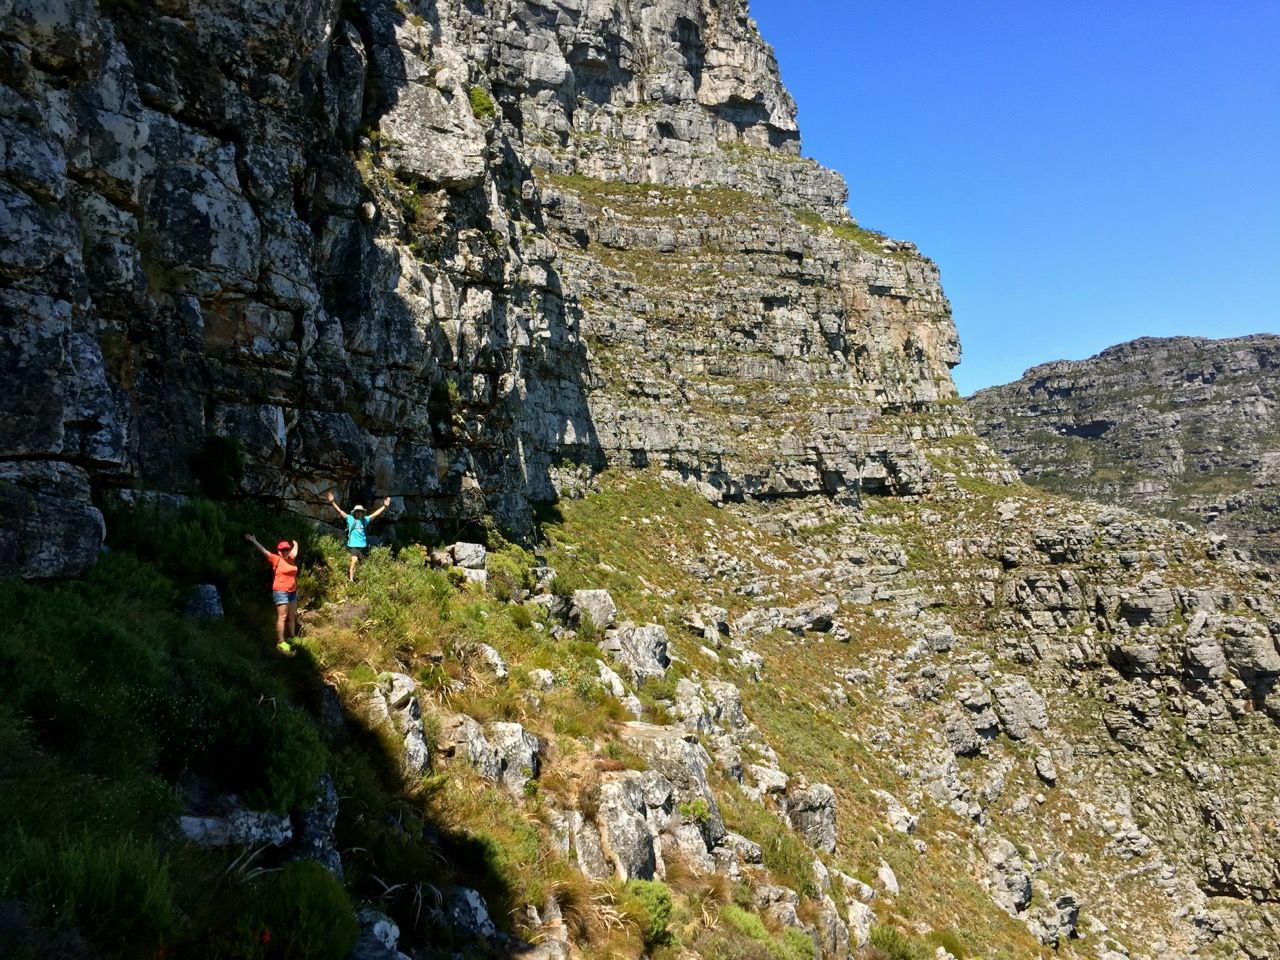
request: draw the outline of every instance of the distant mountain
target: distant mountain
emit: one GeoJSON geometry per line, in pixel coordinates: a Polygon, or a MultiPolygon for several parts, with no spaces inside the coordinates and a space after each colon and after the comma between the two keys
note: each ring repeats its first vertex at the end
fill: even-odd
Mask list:
{"type": "Polygon", "coordinates": [[[1144,338],[1110,348],[1083,361],[1059,361],[1032,367],[1018,381],[978,392],[970,400],[980,433],[1018,468],[1026,481],[1052,491],[1121,504],[1165,516],[1201,523],[1266,559],[1280,559],[1280,420],[1276,420],[1280,387],[1280,336],[1262,334],[1222,340],[1202,338],[1144,338]]]}

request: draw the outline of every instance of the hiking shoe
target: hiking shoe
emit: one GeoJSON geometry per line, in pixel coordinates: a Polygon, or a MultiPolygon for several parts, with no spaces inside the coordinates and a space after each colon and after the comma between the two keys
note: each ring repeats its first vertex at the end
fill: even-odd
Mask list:
{"type": "Polygon", "coordinates": [[[280,652],[287,655],[292,654],[293,650],[290,644],[284,641],[280,641],[276,646],[276,649],[280,652]]]}

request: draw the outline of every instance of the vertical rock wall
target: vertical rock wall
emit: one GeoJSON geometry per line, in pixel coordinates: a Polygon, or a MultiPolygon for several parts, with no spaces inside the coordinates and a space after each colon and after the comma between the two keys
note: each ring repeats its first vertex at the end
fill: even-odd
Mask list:
{"type": "Polygon", "coordinates": [[[527,527],[527,501],[555,496],[555,464],[657,463],[676,468],[727,495],[918,489],[929,469],[894,417],[954,396],[947,370],[959,351],[934,267],[911,248],[861,230],[848,216],[840,177],[800,157],[794,106],[743,2],[693,0],[467,3],[313,0],[13,0],[0,15],[0,368],[14,386],[0,400],[0,498],[6,523],[0,572],[39,576],[78,572],[94,560],[103,531],[95,504],[112,489],[245,494],[323,516],[322,490],[335,485],[344,497],[395,496],[395,512],[432,520],[491,512],[517,533],[527,527]]]}

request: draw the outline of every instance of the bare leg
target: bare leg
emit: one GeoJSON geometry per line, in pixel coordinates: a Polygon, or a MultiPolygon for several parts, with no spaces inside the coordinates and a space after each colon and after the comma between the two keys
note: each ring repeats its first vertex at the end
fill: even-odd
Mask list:
{"type": "Polygon", "coordinates": [[[279,604],[276,606],[277,616],[276,629],[277,643],[281,644],[285,642],[285,633],[287,621],[289,617],[290,604],[279,604]]]}
{"type": "Polygon", "coordinates": [[[358,561],[358,557],[353,554],[350,558],[348,578],[349,582],[354,582],[354,574],[358,561]]]}
{"type": "Polygon", "coordinates": [[[297,601],[295,600],[288,605],[288,614],[286,628],[286,633],[291,637],[295,639],[298,635],[297,608],[297,601]]]}

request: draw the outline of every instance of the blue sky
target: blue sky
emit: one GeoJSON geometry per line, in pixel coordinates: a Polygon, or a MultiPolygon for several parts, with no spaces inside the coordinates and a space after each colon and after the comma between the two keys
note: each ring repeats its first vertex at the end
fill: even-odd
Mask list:
{"type": "Polygon", "coordinates": [[[804,153],[843,173],[850,186],[850,211],[863,225],[912,241],[938,262],[963,343],[964,358],[954,375],[962,393],[1017,378],[1029,365],[1054,359],[1079,358],[1133,337],[1184,334],[1220,337],[1280,329],[1280,1],[1186,0],[1100,2],[905,0],[750,0],[750,11],[777,52],[784,81],[798,103],[804,153]]]}

